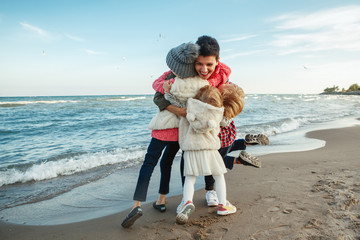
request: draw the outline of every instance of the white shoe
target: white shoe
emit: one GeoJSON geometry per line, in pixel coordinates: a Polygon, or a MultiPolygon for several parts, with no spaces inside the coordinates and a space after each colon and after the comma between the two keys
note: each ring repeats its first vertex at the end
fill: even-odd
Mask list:
{"type": "Polygon", "coordinates": [[[187,223],[188,219],[191,214],[195,209],[195,208],[194,204],[190,201],[187,201],[186,203],[181,206],[180,210],[177,215],[176,218],[176,223],[180,224],[184,224],[187,223]]]}
{"type": "Polygon", "coordinates": [[[182,207],[182,206],[186,203],[182,200],[178,206],[177,205],[176,214],[178,214],[179,213],[182,207]]]}
{"type": "Polygon", "coordinates": [[[209,190],[211,191],[207,191],[206,196],[207,205],[210,207],[217,206],[218,206],[219,203],[216,191],[214,190],[209,190]]]}

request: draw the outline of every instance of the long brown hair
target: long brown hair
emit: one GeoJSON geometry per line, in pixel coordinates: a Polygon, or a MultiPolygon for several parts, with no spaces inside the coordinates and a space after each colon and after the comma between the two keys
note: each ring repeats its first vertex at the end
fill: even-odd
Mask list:
{"type": "Polygon", "coordinates": [[[223,102],[222,95],[218,89],[209,85],[207,85],[203,87],[199,89],[199,90],[195,96],[194,99],[197,99],[201,101],[216,107],[221,107],[223,106],[223,102]]]}
{"type": "Polygon", "coordinates": [[[244,91],[240,87],[235,84],[225,84],[220,87],[221,89],[221,93],[223,100],[224,112],[224,116],[229,119],[233,118],[239,114],[240,114],[244,107],[245,102],[244,101],[245,95],[244,91]]]}

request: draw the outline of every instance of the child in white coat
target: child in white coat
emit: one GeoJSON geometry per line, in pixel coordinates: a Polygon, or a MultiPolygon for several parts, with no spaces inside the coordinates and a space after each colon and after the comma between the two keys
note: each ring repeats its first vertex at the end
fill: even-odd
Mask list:
{"type": "Polygon", "coordinates": [[[201,88],[194,98],[190,98],[187,103],[187,114],[186,119],[181,119],[179,127],[179,141],[180,147],[184,152],[184,170],[185,180],[183,192],[183,198],[182,202],[179,206],[176,218],[176,222],[180,224],[186,223],[190,215],[195,209],[195,207],[192,201],[194,193],[194,186],[197,176],[201,175],[203,176],[212,175],[215,180],[215,186],[219,201],[217,214],[222,215],[228,215],[236,212],[236,207],[231,204],[226,198],[226,185],[224,175],[227,171],[222,158],[218,151],[220,147],[220,141],[218,136],[220,129],[220,123],[223,119],[224,115],[223,98],[221,92],[215,88],[210,86],[206,86],[201,88]]]}

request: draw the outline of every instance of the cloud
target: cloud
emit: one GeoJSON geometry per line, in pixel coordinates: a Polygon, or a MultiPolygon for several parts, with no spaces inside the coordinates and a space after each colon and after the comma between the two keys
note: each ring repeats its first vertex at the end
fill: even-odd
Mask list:
{"type": "Polygon", "coordinates": [[[355,23],[359,23],[360,17],[360,6],[347,6],[343,7],[335,8],[314,12],[316,13],[304,14],[289,14],[280,16],[274,21],[284,21],[277,26],[278,29],[306,29],[311,30],[318,29],[322,29],[327,27],[332,28],[341,28],[348,25],[355,23]]]}
{"type": "Polygon", "coordinates": [[[227,42],[232,42],[245,40],[251,38],[258,36],[256,35],[245,35],[241,36],[233,38],[221,40],[219,41],[224,43],[227,42]]]}
{"type": "Polygon", "coordinates": [[[328,50],[360,51],[360,6],[347,6],[337,8],[329,9],[307,14],[285,14],[274,18],[269,21],[277,23],[276,28],[279,33],[273,36],[275,38],[271,43],[272,46],[279,48],[279,54],[283,55],[302,52],[314,52],[328,50]]]}
{"type": "Polygon", "coordinates": [[[84,42],[85,40],[79,37],[69,34],[65,33],[64,36],[71,40],[79,42],[84,42]]]}
{"type": "Polygon", "coordinates": [[[231,54],[232,55],[228,55],[224,57],[221,57],[221,60],[226,60],[236,58],[242,56],[244,56],[253,55],[264,51],[262,50],[255,50],[253,51],[243,52],[231,54]]]}
{"type": "MultiPolygon", "coordinates": [[[[41,28],[30,24],[25,22],[20,22],[20,24],[23,28],[36,34],[42,38],[45,39],[50,40],[48,39],[61,38],[59,37],[63,35],[58,33],[56,37],[53,36],[56,34],[51,34],[47,31],[41,28]]],[[[68,39],[79,42],[84,42],[85,40],[77,36],[76,36],[66,33],[63,34],[68,39]]],[[[102,54],[100,53],[91,53],[94,54],[102,54]]],[[[1,21],[1,17],[0,19],[1,21]]]]}
{"type": "Polygon", "coordinates": [[[50,36],[50,34],[46,31],[36,26],[34,26],[24,22],[20,22],[20,24],[24,29],[29,30],[39,35],[40,37],[45,38],[49,38],[50,36]]]}
{"type": "Polygon", "coordinates": [[[84,51],[89,54],[92,55],[101,55],[105,53],[103,52],[97,52],[89,49],[85,49],[84,51]]]}

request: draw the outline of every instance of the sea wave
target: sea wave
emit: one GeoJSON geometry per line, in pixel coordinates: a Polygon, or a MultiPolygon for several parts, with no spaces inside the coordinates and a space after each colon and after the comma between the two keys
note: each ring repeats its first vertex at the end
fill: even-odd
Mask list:
{"type": "Polygon", "coordinates": [[[13,102],[8,101],[0,102],[0,107],[16,107],[23,106],[31,104],[55,104],[68,103],[91,102],[95,101],[102,102],[102,101],[109,102],[129,101],[133,101],[146,99],[146,97],[144,96],[135,97],[133,96],[130,97],[126,96],[121,96],[123,97],[115,98],[111,98],[109,99],[108,97],[104,98],[91,99],[71,100],[44,100],[24,101],[11,101],[13,102]]]}
{"type": "Polygon", "coordinates": [[[8,185],[21,182],[22,183],[33,181],[39,181],[46,180],[62,176],[70,175],[107,165],[120,164],[119,168],[129,167],[138,164],[141,160],[145,153],[145,149],[141,147],[135,147],[131,149],[118,149],[111,151],[105,151],[94,153],[90,153],[54,161],[47,161],[33,165],[23,170],[21,167],[6,169],[0,172],[0,187],[4,185],[8,185]]]}
{"type": "Polygon", "coordinates": [[[269,122],[258,124],[247,125],[243,125],[240,127],[238,127],[239,136],[245,135],[249,133],[257,134],[258,133],[262,133],[267,135],[268,136],[274,136],[278,134],[289,132],[293,131],[300,128],[302,126],[309,123],[308,119],[302,118],[285,118],[277,121],[269,122]]]}
{"type": "Polygon", "coordinates": [[[13,107],[22,106],[30,104],[50,104],[67,103],[76,103],[80,101],[70,100],[48,100],[50,101],[42,100],[38,100],[36,101],[25,101],[7,102],[0,102],[0,106],[3,107],[13,107]]]}
{"type": "Polygon", "coordinates": [[[143,96],[144,97],[124,97],[113,99],[109,99],[104,101],[112,102],[115,101],[131,101],[145,99],[147,98],[143,96]]]}
{"type": "Polygon", "coordinates": [[[306,120],[302,118],[295,119],[297,118],[287,118],[278,122],[272,126],[273,130],[271,131],[275,134],[283,133],[292,131],[297,129],[302,125],[308,122],[306,120]]]}
{"type": "Polygon", "coordinates": [[[308,102],[312,102],[316,101],[320,99],[319,97],[314,97],[310,98],[305,98],[301,101],[308,102]]]}

